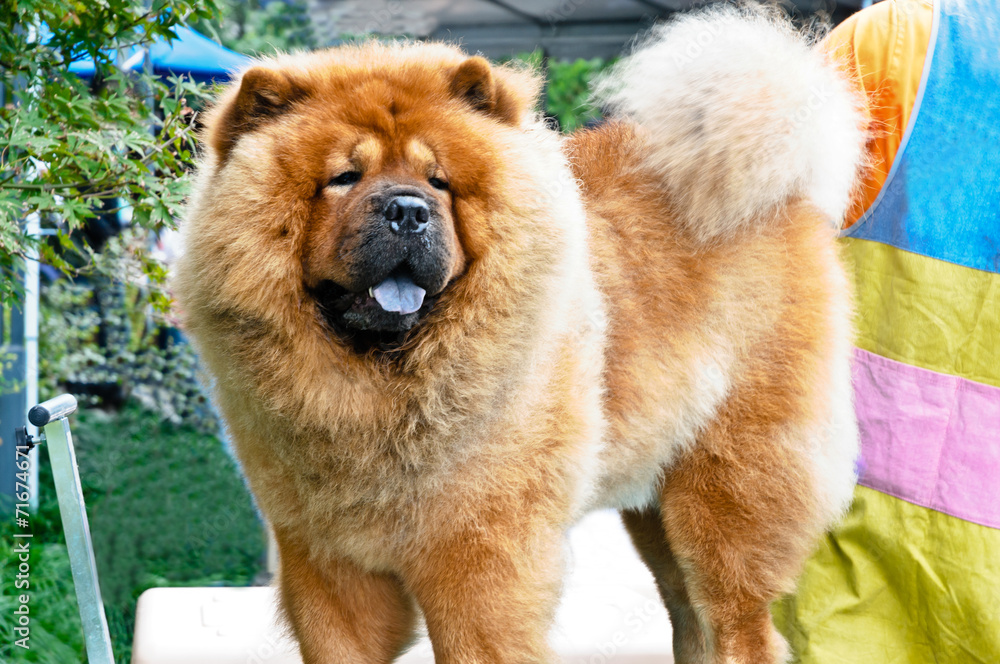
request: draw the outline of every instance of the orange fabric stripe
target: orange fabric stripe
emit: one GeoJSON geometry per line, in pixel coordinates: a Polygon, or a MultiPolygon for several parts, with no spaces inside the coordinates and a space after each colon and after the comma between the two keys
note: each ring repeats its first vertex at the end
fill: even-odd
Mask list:
{"type": "Polygon", "coordinates": [[[846,67],[868,101],[869,129],[871,136],[868,147],[871,163],[855,196],[845,222],[845,228],[854,224],[873,203],[887,177],[890,167],[904,136],[918,90],[931,32],[933,8],[929,0],[885,0],[847,19],[827,36],[825,48],[846,67]]]}

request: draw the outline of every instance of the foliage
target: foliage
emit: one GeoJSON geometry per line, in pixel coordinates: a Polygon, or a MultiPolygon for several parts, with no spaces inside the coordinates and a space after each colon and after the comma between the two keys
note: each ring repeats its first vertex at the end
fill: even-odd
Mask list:
{"type": "MultiPolygon", "coordinates": [[[[74,393],[82,405],[115,406],[132,396],[150,411],[175,424],[184,423],[211,435],[218,431],[218,421],[198,380],[196,355],[151,304],[150,290],[129,279],[127,270],[121,267],[132,252],[118,248],[115,241],[98,258],[101,263],[117,264],[117,268],[105,266],[102,271],[118,275],[114,278],[94,277],[87,284],[61,280],[43,287],[40,305],[39,391],[43,400],[64,392],[74,393]]],[[[127,243],[130,236],[127,232],[120,240],[127,243]]]]}
{"type": "MultiPolygon", "coordinates": [[[[15,361],[17,358],[16,354],[10,351],[8,347],[2,343],[6,340],[0,339],[0,395],[19,391],[22,386],[20,382],[7,376],[13,371],[15,361]]],[[[0,316],[7,312],[0,311],[0,316]]]]}
{"type": "MultiPolygon", "coordinates": [[[[169,424],[132,401],[118,413],[82,410],[72,425],[105,607],[118,663],[130,662],[136,598],[149,587],[188,585],[248,585],[261,570],[265,538],[237,468],[219,440],[188,427],[169,424]]],[[[47,456],[42,446],[40,474],[40,508],[32,519],[32,650],[25,652],[12,651],[9,621],[0,621],[0,660],[66,664],[83,661],[83,639],[47,456]]],[[[14,606],[12,569],[18,563],[10,548],[9,524],[0,522],[0,566],[3,582],[0,611],[9,616],[14,606]]]]}
{"type": "MultiPolygon", "coordinates": [[[[118,55],[157,38],[172,38],[176,27],[193,20],[210,20],[217,12],[216,0],[154,0],[150,9],[143,0],[103,0],[96,2],[57,0],[0,0],[0,82],[7,97],[0,109],[0,296],[7,297],[17,290],[14,270],[32,246],[37,246],[45,263],[70,271],[72,267],[53,246],[26,236],[21,221],[36,213],[42,221],[58,220],[60,245],[72,249],[70,234],[99,213],[129,207],[133,223],[150,229],[172,224],[188,183],[183,174],[192,162],[194,148],[187,104],[204,96],[204,86],[175,77],[165,82],[148,73],[124,72],[115,67],[118,55]],[[89,82],[69,72],[67,63],[89,57],[95,62],[96,76],[89,82]]],[[[158,274],[147,255],[139,254],[153,276],[158,274]]]]}
{"type": "Polygon", "coordinates": [[[221,11],[215,20],[199,22],[196,27],[215,38],[227,47],[235,51],[251,55],[262,55],[301,49],[314,49],[317,45],[305,2],[278,0],[222,0],[218,3],[221,11]]]}
{"type": "Polygon", "coordinates": [[[5,617],[0,623],[0,660],[7,662],[37,662],[41,664],[66,664],[83,661],[84,645],[81,621],[78,612],[66,546],[60,542],[44,542],[31,539],[29,561],[31,586],[27,589],[15,589],[15,574],[20,562],[18,555],[13,550],[15,540],[8,534],[10,527],[5,524],[0,527],[0,584],[0,614],[5,617]],[[9,619],[18,605],[17,596],[27,592],[31,598],[29,603],[31,622],[30,651],[15,646],[14,621],[9,619]]]}
{"type": "Polygon", "coordinates": [[[83,412],[75,429],[80,449],[80,471],[86,495],[94,497],[90,511],[96,557],[110,623],[116,630],[119,651],[131,643],[135,599],[148,587],[168,585],[248,585],[260,568],[265,542],[250,499],[236,467],[218,439],[198,433],[193,429],[160,422],[156,416],[134,405],[111,417],[97,411],[83,412]]]}
{"type": "Polygon", "coordinates": [[[600,111],[590,101],[591,82],[612,63],[599,58],[581,59],[567,62],[557,61],[550,61],[548,65],[548,85],[546,91],[547,112],[558,120],[562,131],[570,132],[600,118],[600,111]]]}
{"type": "Polygon", "coordinates": [[[601,118],[600,110],[591,103],[590,98],[591,83],[607,68],[613,64],[615,60],[605,60],[600,58],[582,59],[571,61],[545,60],[541,51],[537,51],[519,55],[513,59],[544,73],[547,82],[544,101],[546,114],[557,121],[561,130],[569,133],[601,118]]]}

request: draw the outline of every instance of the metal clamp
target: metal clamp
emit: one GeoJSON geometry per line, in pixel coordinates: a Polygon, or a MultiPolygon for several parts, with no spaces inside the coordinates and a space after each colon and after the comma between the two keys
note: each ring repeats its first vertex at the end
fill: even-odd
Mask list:
{"type": "Polygon", "coordinates": [[[31,408],[28,413],[28,419],[30,423],[37,427],[43,427],[53,421],[67,417],[76,411],[77,407],[77,400],[71,394],[64,394],[46,401],[31,408]]]}

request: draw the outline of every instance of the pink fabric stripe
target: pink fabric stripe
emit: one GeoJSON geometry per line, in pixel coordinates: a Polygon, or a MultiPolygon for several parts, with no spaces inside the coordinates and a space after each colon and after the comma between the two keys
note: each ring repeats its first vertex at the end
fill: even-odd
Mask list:
{"type": "Polygon", "coordinates": [[[856,348],[853,372],[856,406],[862,443],[860,478],[861,484],[915,504],[986,526],[1000,528],[1000,389],[954,376],[939,373],[894,361],[856,348]]]}

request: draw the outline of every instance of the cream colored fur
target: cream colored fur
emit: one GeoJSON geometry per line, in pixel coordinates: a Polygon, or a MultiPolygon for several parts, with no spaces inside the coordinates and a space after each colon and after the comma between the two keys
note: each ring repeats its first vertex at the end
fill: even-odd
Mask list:
{"type": "Polygon", "coordinates": [[[812,200],[839,228],[847,207],[865,142],[855,97],[845,76],[804,36],[765,9],[722,7],[690,14],[661,26],[597,85],[597,99],[616,112],[634,120],[646,130],[654,144],[649,156],[650,166],[661,173],[677,205],[675,210],[695,237],[706,243],[722,241],[750,225],[771,218],[775,209],[797,196],[812,200]]]}

